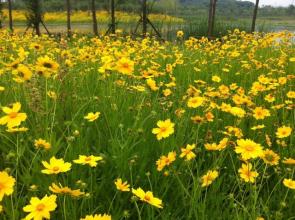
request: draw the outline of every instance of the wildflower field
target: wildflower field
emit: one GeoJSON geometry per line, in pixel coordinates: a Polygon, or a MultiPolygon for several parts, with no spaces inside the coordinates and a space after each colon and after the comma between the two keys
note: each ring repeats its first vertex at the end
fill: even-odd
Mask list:
{"type": "Polygon", "coordinates": [[[294,34],[286,32],[262,34],[250,34],[236,30],[219,40],[210,41],[206,38],[185,40],[181,31],[177,32],[177,41],[163,42],[152,38],[134,39],[130,37],[112,36],[103,38],[75,35],[70,39],[45,36],[13,35],[7,32],[0,32],[0,220],[33,219],[73,220],[78,219],[139,219],[143,220],[156,219],[170,220],[187,219],[295,219],[295,150],[294,145],[295,51],[294,34]]]}
{"type": "MultiPolygon", "coordinates": [[[[167,15],[159,14],[151,14],[150,17],[151,21],[158,23],[184,23],[184,19],[167,15]]],[[[47,23],[65,23],[67,19],[66,16],[67,16],[66,12],[47,12],[44,16],[44,21],[47,23]]],[[[117,23],[136,23],[140,18],[139,14],[133,13],[128,13],[121,11],[116,12],[117,23]]],[[[71,22],[76,23],[91,23],[92,19],[90,13],[86,11],[76,11],[71,14],[71,22]]],[[[13,10],[12,15],[15,22],[26,23],[26,12],[21,10],[13,10]]],[[[108,11],[96,11],[98,23],[110,23],[109,13],[108,11]]],[[[3,10],[4,17],[8,18],[8,10],[3,10]]]]}

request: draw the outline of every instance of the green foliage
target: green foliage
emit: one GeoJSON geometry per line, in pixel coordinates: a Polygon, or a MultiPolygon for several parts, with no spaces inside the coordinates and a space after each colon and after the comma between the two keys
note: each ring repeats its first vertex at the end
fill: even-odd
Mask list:
{"type": "Polygon", "coordinates": [[[295,6],[293,5],[291,5],[287,8],[286,13],[291,16],[295,16],[295,6]]]}

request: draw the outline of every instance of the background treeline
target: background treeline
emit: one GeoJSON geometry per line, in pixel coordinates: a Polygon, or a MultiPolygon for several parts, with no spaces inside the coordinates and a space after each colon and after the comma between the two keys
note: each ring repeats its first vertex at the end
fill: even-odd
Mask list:
{"type": "MultiPolygon", "coordinates": [[[[165,13],[182,15],[199,14],[197,15],[207,14],[207,10],[209,5],[209,0],[150,0],[150,5],[154,5],[152,6],[153,12],[158,13],[165,13]]],[[[254,7],[254,3],[247,1],[225,0],[218,0],[217,3],[217,13],[226,16],[247,16],[253,12],[254,7]]],[[[259,14],[261,16],[295,16],[295,6],[291,5],[288,7],[279,7],[263,6],[260,7],[259,14]]],[[[131,11],[132,12],[137,11],[140,7],[139,0],[116,0],[116,4],[117,10],[131,11]]],[[[66,10],[65,1],[57,0],[43,0],[44,10],[47,11],[61,11],[66,10]]],[[[90,10],[91,6],[91,0],[72,0],[72,10],[90,10]]],[[[109,0],[101,0],[96,2],[97,8],[99,10],[109,10],[109,0]]],[[[24,0],[15,0],[13,4],[15,9],[24,9],[24,0]]]]}

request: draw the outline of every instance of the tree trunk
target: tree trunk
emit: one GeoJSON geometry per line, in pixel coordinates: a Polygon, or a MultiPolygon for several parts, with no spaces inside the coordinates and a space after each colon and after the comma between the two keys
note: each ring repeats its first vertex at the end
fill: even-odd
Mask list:
{"type": "Polygon", "coordinates": [[[115,34],[116,30],[115,17],[115,4],[114,0],[111,0],[111,30],[112,34],[115,34]]]}
{"type": "Polygon", "coordinates": [[[93,31],[96,36],[98,36],[97,20],[96,15],[96,11],[95,0],[91,0],[91,7],[92,13],[93,27],[93,31]]]}
{"type": "Polygon", "coordinates": [[[210,0],[209,8],[208,23],[208,38],[211,38],[212,36],[212,18],[213,10],[212,12],[213,6],[213,1],[215,0],[210,0]]]}
{"type": "Polygon", "coordinates": [[[213,4],[212,15],[212,35],[213,33],[213,32],[215,21],[216,8],[217,0],[214,0],[213,4]]]}
{"type": "Polygon", "coordinates": [[[67,16],[67,34],[69,38],[71,35],[71,4],[70,0],[66,0],[67,16]]]}
{"type": "Polygon", "coordinates": [[[147,2],[146,0],[142,0],[142,25],[143,23],[142,31],[143,37],[146,37],[147,31],[147,2]]]}
{"type": "Polygon", "coordinates": [[[2,24],[3,14],[2,9],[3,11],[3,2],[2,4],[1,0],[0,1],[0,29],[2,29],[2,24]]]}
{"type": "Polygon", "coordinates": [[[40,23],[38,22],[37,24],[37,21],[34,25],[35,27],[36,33],[39,37],[41,34],[40,27],[40,23]]]}
{"type": "Polygon", "coordinates": [[[37,35],[40,36],[41,34],[40,27],[40,23],[42,20],[41,9],[41,5],[38,3],[40,3],[39,1],[35,1],[35,17],[34,22],[33,24],[37,35]]]}
{"type": "Polygon", "coordinates": [[[209,10],[208,23],[208,38],[211,39],[213,35],[213,31],[215,19],[216,6],[217,0],[210,0],[209,10]]]}
{"type": "Polygon", "coordinates": [[[12,4],[11,0],[8,0],[8,4],[9,16],[9,28],[11,32],[13,31],[13,27],[12,12],[12,4]]]}
{"type": "Polygon", "coordinates": [[[258,9],[259,4],[259,0],[256,0],[255,8],[254,9],[252,21],[251,32],[253,33],[255,30],[256,21],[258,9]]]}

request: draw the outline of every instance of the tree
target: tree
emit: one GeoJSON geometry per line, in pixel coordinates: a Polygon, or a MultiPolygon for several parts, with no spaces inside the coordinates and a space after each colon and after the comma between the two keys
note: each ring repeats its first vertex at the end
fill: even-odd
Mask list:
{"type": "Polygon", "coordinates": [[[147,0],[142,0],[142,21],[143,27],[142,31],[143,37],[146,37],[147,31],[147,0]]]}
{"type": "Polygon", "coordinates": [[[71,35],[71,2],[70,0],[66,0],[67,17],[67,32],[69,38],[71,35]]]}
{"type": "Polygon", "coordinates": [[[255,27],[257,15],[259,3],[259,0],[256,0],[255,6],[254,9],[252,21],[251,32],[253,33],[255,31],[255,27]]]}
{"type": "Polygon", "coordinates": [[[289,5],[287,9],[286,8],[286,13],[291,16],[295,16],[295,6],[293,5],[289,5]]]}
{"type": "Polygon", "coordinates": [[[0,1],[0,30],[2,28],[3,14],[3,2],[2,4],[1,0],[0,1]]]}
{"type": "Polygon", "coordinates": [[[91,9],[92,13],[93,27],[93,31],[95,35],[98,35],[98,29],[97,24],[96,11],[95,0],[91,0],[91,9]]]}
{"type": "Polygon", "coordinates": [[[215,19],[216,7],[217,0],[210,0],[209,8],[208,25],[208,38],[212,38],[213,34],[214,23],[215,19]]]}
{"type": "Polygon", "coordinates": [[[28,28],[31,27],[34,29],[37,35],[41,35],[40,26],[41,23],[43,23],[44,11],[43,13],[41,2],[38,0],[24,0],[26,7],[26,16],[28,24],[28,28]]]}
{"type": "Polygon", "coordinates": [[[13,31],[13,27],[12,12],[12,4],[11,0],[8,0],[8,4],[9,18],[9,28],[12,33],[13,31]]]}
{"type": "Polygon", "coordinates": [[[115,34],[116,30],[115,15],[115,3],[114,1],[116,0],[111,0],[111,33],[114,34],[115,34]]]}

